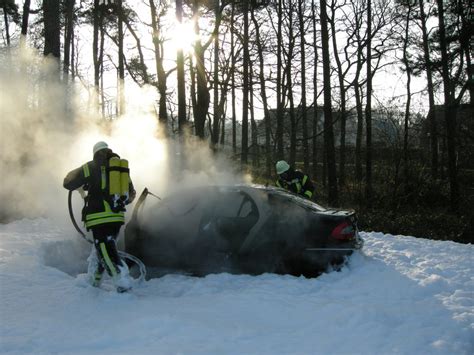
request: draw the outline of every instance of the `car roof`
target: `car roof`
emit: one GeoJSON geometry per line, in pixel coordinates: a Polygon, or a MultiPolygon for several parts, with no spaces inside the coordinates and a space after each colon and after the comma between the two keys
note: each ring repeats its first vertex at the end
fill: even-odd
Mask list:
{"type": "Polygon", "coordinates": [[[232,190],[232,189],[251,190],[253,189],[262,191],[268,194],[275,195],[298,205],[306,209],[321,212],[327,211],[327,209],[312,201],[295,194],[291,193],[284,189],[272,186],[267,185],[251,184],[238,184],[231,186],[223,186],[224,189],[228,188],[232,190]]]}
{"type": "MultiPolygon", "coordinates": [[[[217,185],[207,185],[197,186],[181,189],[180,190],[181,192],[188,191],[194,191],[197,193],[205,193],[204,189],[216,190],[220,192],[244,192],[250,195],[255,194],[256,190],[272,196],[281,198],[283,200],[314,212],[326,212],[330,210],[312,201],[290,192],[284,189],[273,186],[256,184],[240,183],[241,184],[225,185],[227,184],[217,185]]],[[[165,197],[164,199],[173,198],[173,194],[165,197]]]]}

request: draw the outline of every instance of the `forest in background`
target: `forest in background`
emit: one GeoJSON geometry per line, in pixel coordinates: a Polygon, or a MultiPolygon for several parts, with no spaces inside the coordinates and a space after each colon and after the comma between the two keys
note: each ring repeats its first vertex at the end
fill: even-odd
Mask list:
{"type": "MultiPolygon", "coordinates": [[[[474,200],[474,139],[473,8],[469,1],[383,0],[254,0],[247,1],[175,0],[126,1],[122,0],[61,0],[25,1],[1,0],[1,61],[7,64],[15,48],[28,47],[55,61],[55,79],[70,95],[64,96],[64,116],[81,109],[106,126],[126,115],[128,94],[132,87],[153,87],[155,92],[155,115],[160,124],[160,136],[176,139],[183,144],[190,139],[204,142],[214,154],[227,156],[238,170],[250,173],[256,183],[274,183],[274,162],[282,158],[311,175],[316,185],[315,201],[324,205],[357,209],[361,229],[474,243],[474,214],[471,207],[474,200]],[[184,40],[172,36],[183,23],[189,24],[194,34],[190,48],[178,47],[173,42],[184,40]],[[397,92],[384,89],[384,80],[388,88],[396,77],[400,83],[397,92]],[[79,97],[80,105],[74,102],[73,97],[79,97]]],[[[32,112],[45,103],[34,98],[39,90],[33,90],[25,102],[32,112]]]]}

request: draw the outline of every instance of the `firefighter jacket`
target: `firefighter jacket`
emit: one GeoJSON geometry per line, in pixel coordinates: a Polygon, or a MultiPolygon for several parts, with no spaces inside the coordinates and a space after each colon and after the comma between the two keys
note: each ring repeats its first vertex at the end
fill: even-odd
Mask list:
{"type": "MultiPolygon", "coordinates": [[[[93,160],[68,173],[64,180],[63,186],[69,190],[74,190],[83,187],[88,193],[85,199],[85,205],[83,211],[83,220],[87,229],[88,230],[93,227],[111,223],[117,223],[121,225],[125,223],[124,208],[120,211],[112,210],[108,187],[109,183],[108,165],[110,157],[119,157],[109,149],[102,149],[95,154],[93,160]]],[[[129,179],[129,197],[126,205],[132,202],[136,194],[131,179],[129,179]]]]}
{"type": "Polygon", "coordinates": [[[314,191],[313,182],[312,184],[311,180],[308,175],[305,174],[300,171],[295,171],[291,169],[287,174],[286,178],[284,179],[280,176],[276,182],[276,186],[283,188],[294,193],[302,196],[308,199],[312,199],[314,191]]]}

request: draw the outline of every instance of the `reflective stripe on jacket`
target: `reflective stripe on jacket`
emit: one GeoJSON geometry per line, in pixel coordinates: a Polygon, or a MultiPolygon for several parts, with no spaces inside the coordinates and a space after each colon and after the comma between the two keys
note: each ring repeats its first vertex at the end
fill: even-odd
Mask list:
{"type": "MultiPolygon", "coordinates": [[[[87,229],[103,224],[114,223],[124,224],[125,220],[124,216],[124,212],[113,212],[108,201],[109,196],[107,184],[108,184],[107,168],[108,160],[113,153],[109,150],[102,150],[95,155],[93,160],[70,172],[68,174],[64,180],[64,187],[69,190],[74,190],[82,186],[88,191],[88,195],[86,199],[86,204],[83,211],[83,220],[87,229]]],[[[129,190],[129,202],[133,201],[136,193],[130,179],[129,190]]]]}
{"type": "Polygon", "coordinates": [[[313,185],[309,176],[299,171],[294,171],[293,175],[287,180],[279,178],[276,182],[276,186],[287,190],[300,195],[306,198],[311,199],[313,195],[313,189],[314,191],[313,185]]]}
{"type": "Polygon", "coordinates": [[[112,211],[110,207],[108,202],[104,200],[104,212],[89,213],[85,215],[85,225],[88,229],[91,227],[103,224],[109,223],[113,223],[117,222],[123,224],[125,220],[124,212],[120,212],[116,213],[112,211]]]}

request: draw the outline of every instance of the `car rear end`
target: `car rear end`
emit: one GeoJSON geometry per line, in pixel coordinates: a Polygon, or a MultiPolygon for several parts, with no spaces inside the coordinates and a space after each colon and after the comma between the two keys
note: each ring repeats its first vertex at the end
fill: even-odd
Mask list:
{"type": "Polygon", "coordinates": [[[355,211],[328,211],[328,217],[326,217],[330,232],[327,237],[326,248],[331,249],[340,249],[343,251],[346,249],[354,250],[361,249],[363,245],[363,241],[359,234],[357,223],[357,217],[355,211]]]}
{"type": "Polygon", "coordinates": [[[305,266],[306,274],[309,274],[324,271],[330,266],[337,267],[343,263],[347,256],[351,255],[354,251],[363,248],[363,241],[359,234],[357,223],[357,217],[355,211],[324,210],[310,213],[311,226],[307,231],[305,237],[305,247],[302,256],[305,266]]]}

